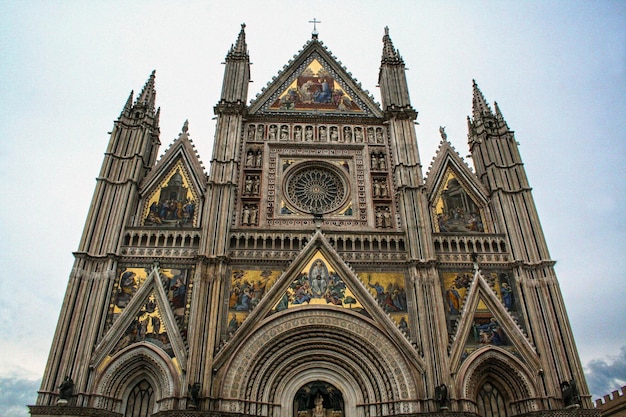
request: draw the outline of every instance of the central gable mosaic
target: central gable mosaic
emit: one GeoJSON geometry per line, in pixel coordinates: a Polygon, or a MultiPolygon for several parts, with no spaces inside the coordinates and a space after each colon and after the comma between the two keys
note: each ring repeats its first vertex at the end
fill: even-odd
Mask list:
{"type": "Polygon", "coordinates": [[[338,82],[334,76],[323,66],[318,59],[313,59],[286,88],[280,93],[278,97],[269,107],[270,110],[290,110],[297,111],[308,110],[340,112],[364,112],[361,108],[338,82]]]}

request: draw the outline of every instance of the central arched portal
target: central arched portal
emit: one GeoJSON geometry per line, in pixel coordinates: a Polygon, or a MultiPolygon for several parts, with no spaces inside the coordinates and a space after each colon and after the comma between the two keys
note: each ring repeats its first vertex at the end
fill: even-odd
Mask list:
{"type": "Polygon", "coordinates": [[[378,328],[371,319],[337,308],[307,306],[275,315],[262,322],[230,352],[224,352],[228,360],[222,368],[224,373],[216,393],[220,398],[220,411],[252,415],[261,415],[273,417],[362,417],[406,414],[420,412],[419,401],[424,395],[419,378],[418,357],[411,361],[406,358],[415,353],[411,350],[401,351],[400,343],[378,328]]]}
{"type": "Polygon", "coordinates": [[[304,385],[298,391],[294,399],[293,408],[293,417],[344,417],[344,404],[343,395],[341,391],[331,384],[323,381],[315,381],[304,385]]]}

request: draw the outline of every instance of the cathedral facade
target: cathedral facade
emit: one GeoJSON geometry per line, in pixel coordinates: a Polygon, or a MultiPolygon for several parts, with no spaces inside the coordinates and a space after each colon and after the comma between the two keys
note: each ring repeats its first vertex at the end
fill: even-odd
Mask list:
{"type": "Polygon", "coordinates": [[[379,77],[382,106],[375,101],[314,35],[255,99],[248,103],[250,65],[243,24],[236,41],[227,54],[221,97],[215,108],[216,132],[209,174],[199,160],[185,124],[179,136],[159,158],[159,120],[153,72],[137,98],[131,93],[111,133],[71,276],[37,403],[30,407],[32,416],[185,416],[360,417],[430,414],[493,417],[525,415],[595,415],[555,274],[514,135],[495,103],[493,111],[474,82],[473,113],[467,124],[473,171],[449,144],[443,127],[441,144],[427,175],[423,174],[414,125],[418,114],[410,103],[404,63],[385,28],[379,77]]]}

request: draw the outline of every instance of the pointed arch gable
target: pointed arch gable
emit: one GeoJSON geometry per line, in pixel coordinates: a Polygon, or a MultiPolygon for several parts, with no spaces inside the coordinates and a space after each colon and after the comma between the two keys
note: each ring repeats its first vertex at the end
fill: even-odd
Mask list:
{"type": "Polygon", "coordinates": [[[178,226],[182,225],[198,227],[200,223],[200,215],[204,198],[204,190],[207,176],[196,152],[186,132],[184,132],[168,149],[156,165],[146,177],[140,186],[141,201],[137,213],[138,224],[154,226],[174,224],[178,226]],[[165,202],[175,201],[176,205],[166,206],[165,202]]]}
{"type": "Polygon", "coordinates": [[[506,403],[510,415],[526,413],[539,410],[539,405],[537,399],[540,395],[540,389],[537,378],[537,372],[533,372],[518,358],[509,352],[496,346],[487,346],[472,353],[465,361],[456,375],[455,381],[456,395],[458,399],[471,400],[465,403],[465,411],[478,412],[475,403],[478,393],[483,385],[488,382],[494,385],[505,393],[506,403]]]}
{"type": "Polygon", "coordinates": [[[361,88],[361,84],[357,82],[347,70],[328,50],[321,41],[311,40],[304,47],[272,80],[252,102],[250,106],[249,114],[282,114],[309,113],[313,111],[362,117],[382,117],[382,112],[372,96],[361,88]],[[322,104],[320,98],[326,92],[329,98],[328,105],[322,104]],[[328,83],[328,87],[323,87],[324,82],[328,83]],[[307,81],[312,87],[307,87],[307,81]]]}
{"type": "MultiPolygon", "coordinates": [[[[312,238],[298,256],[267,291],[260,303],[256,306],[239,326],[237,330],[221,351],[218,352],[215,358],[215,364],[219,367],[227,360],[236,348],[255,332],[259,322],[273,315],[281,315],[275,311],[275,307],[300,273],[318,253],[328,262],[329,268],[337,272],[342,278],[346,286],[363,307],[367,314],[362,316],[363,320],[370,320],[376,323],[397,346],[408,356],[412,357],[419,368],[424,369],[423,360],[416,354],[417,350],[416,345],[410,341],[405,333],[401,331],[398,325],[381,307],[362,281],[354,272],[341,258],[319,230],[312,238]]],[[[331,303],[324,308],[336,308],[331,303]]]]}
{"type": "Polygon", "coordinates": [[[153,297],[155,306],[159,311],[159,316],[166,331],[169,344],[171,344],[171,352],[182,370],[186,369],[187,355],[185,344],[180,334],[179,329],[172,311],[169,307],[169,302],[163,286],[158,267],[154,266],[144,283],[139,289],[96,347],[91,360],[91,366],[97,367],[106,362],[108,357],[124,336],[126,331],[133,323],[142,307],[153,297]]]}
{"type": "Polygon", "coordinates": [[[479,303],[483,303],[502,328],[508,340],[523,360],[531,369],[538,370],[540,366],[540,361],[534,348],[518,324],[512,317],[485,279],[480,270],[477,269],[469,289],[465,297],[457,324],[457,330],[451,345],[450,355],[452,372],[460,368],[468,360],[464,356],[464,346],[474,324],[475,312],[479,303]]]}
{"type": "Polygon", "coordinates": [[[156,412],[160,409],[172,409],[171,402],[173,397],[179,396],[182,391],[182,380],[179,372],[166,354],[149,343],[142,343],[138,345],[130,346],[119,352],[97,370],[93,391],[95,394],[94,407],[123,413],[130,392],[141,379],[146,379],[154,390],[155,396],[156,412]]]}
{"type": "Polygon", "coordinates": [[[493,227],[490,223],[490,218],[487,193],[484,187],[448,141],[442,141],[429,170],[425,183],[429,200],[429,204],[435,232],[486,232],[493,231],[493,227]]]}

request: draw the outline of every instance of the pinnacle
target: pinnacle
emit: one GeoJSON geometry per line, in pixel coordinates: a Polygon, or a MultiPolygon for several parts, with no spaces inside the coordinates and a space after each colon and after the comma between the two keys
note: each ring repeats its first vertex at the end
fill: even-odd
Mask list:
{"type": "Polygon", "coordinates": [[[135,104],[140,104],[145,106],[149,109],[153,110],[155,105],[156,92],[155,91],[155,76],[156,70],[153,70],[149,78],[143,88],[135,104]]]}
{"type": "Polygon", "coordinates": [[[488,104],[478,86],[475,80],[472,80],[473,84],[473,116],[475,120],[485,115],[493,115],[493,114],[488,104]]]}
{"type": "Polygon", "coordinates": [[[229,60],[242,60],[240,59],[246,60],[249,58],[247,50],[247,46],[245,38],[245,30],[246,24],[242,22],[240,32],[239,32],[237,40],[235,44],[231,48],[227,55],[226,59],[229,60]]]}
{"type": "Polygon", "coordinates": [[[389,35],[389,29],[386,25],[385,29],[385,34],[383,38],[383,43],[382,64],[399,64],[403,63],[402,58],[399,53],[394,47],[391,39],[389,35]]]}

